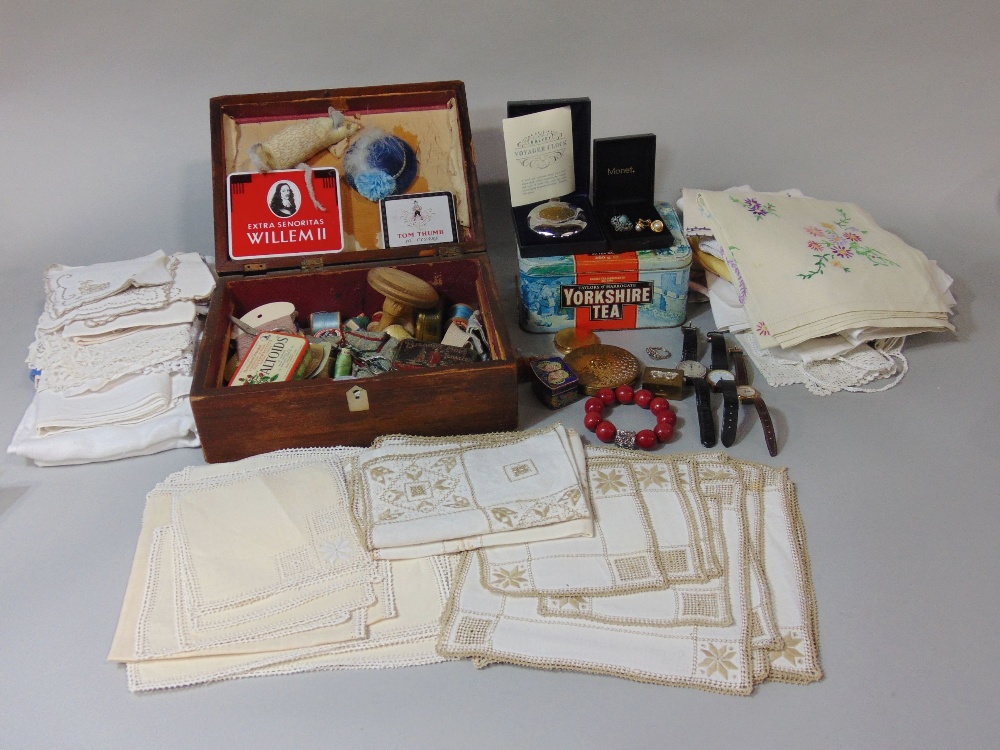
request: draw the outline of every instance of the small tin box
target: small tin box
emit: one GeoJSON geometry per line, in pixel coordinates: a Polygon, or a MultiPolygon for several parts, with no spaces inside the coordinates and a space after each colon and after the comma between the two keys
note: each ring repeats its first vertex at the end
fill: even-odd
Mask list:
{"type": "Polygon", "coordinates": [[[611,254],[557,256],[536,258],[519,256],[519,324],[526,332],[549,333],[574,326],[578,314],[591,330],[616,330],[679,326],[686,320],[688,284],[692,254],[674,207],[662,201],[655,205],[669,232],[663,232],[666,247],[611,254]]]}
{"type": "Polygon", "coordinates": [[[642,378],[642,387],[650,391],[656,396],[661,396],[669,400],[679,400],[683,398],[684,375],[680,370],[664,368],[645,367],[642,378]]]}
{"type": "Polygon", "coordinates": [[[561,357],[550,357],[534,361],[531,366],[533,378],[532,383],[533,390],[539,400],[550,409],[557,409],[567,405],[579,399],[581,395],[578,390],[579,378],[561,357]]]}

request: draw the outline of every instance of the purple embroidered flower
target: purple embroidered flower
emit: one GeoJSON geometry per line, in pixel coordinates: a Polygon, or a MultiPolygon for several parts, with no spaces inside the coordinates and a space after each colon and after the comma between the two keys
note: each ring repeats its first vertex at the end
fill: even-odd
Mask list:
{"type": "Polygon", "coordinates": [[[804,228],[806,232],[815,237],[824,237],[824,231],[816,227],[811,226],[804,228]]]}
{"type": "Polygon", "coordinates": [[[842,242],[830,246],[831,253],[836,257],[845,259],[853,257],[853,253],[850,247],[845,246],[842,242]]]}
{"type": "Polygon", "coordinates": [[[759,221],[766,216],[772,215],[777,216],[775,204],[769,203],[762,203],[754,198],[744,198],[742,201],[732,195],[729,199],[734,203],[742,205],[759,221]]]}

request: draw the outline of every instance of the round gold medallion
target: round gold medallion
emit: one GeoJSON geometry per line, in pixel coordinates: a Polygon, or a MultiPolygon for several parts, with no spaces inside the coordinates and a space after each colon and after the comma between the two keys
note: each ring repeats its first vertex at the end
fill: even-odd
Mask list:
{"type": "Polygon", "coordinates": [[[639,361],[634,355],[622,348],[604,344],[574,349],[565,357],[565,361],[578,376],[581,390],[588,395],[593,395],[602,388],[614,389],[622,385],[630,385],[638,379],[641,369],[639,361]]]}

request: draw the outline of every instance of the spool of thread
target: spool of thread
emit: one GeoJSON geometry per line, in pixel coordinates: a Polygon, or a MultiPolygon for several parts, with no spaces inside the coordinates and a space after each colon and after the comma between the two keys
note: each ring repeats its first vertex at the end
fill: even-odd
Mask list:
{"type": "Polygon", "coordinates": [[[449,310],[447,316],[447,325],[456,324],[464,330],[467,326],[469,320],[474,312],[472,307],[463,303],[455,303],[449,310]]]}
{"type": "Polygon", "coordinates": [[[335,363],[334,372],[335,378],[340,378],[352,375],[352,370],[353,360],[351,350],[345,347],[339,350],[335,363]]]}
{"type": "Polygon", "coordinates": [[[310,314],[310,326],[313,337],[320,338],[338,337],[341,336],[341,317],[339,312],[330,312],[323,311],[310,314]]]}
{"type": "Polygon", "coordinates": [[[346,321],[343,326],[345,331],[362,331],[367,330],[370,320],[366,315],[360,315],[351,318],[346,321]]]}
{"type": "MultiPolygon", "coordinates": [[[[290,334],[298,334],[298,329],[295,322],[296,311],[293,304],[289,302],[272,302],[255,308],[241,317],[240,321],[259,332],[278,332],[290,334]]],[[[239,328],[234,328],[238,354],[240,361],[244,359],[252,344],[255,336],[239,328]]]]}

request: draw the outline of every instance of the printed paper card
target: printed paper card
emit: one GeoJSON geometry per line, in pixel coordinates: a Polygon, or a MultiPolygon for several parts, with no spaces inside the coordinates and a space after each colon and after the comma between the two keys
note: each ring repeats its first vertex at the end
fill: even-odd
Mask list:
{"type": "Polygon", "coordinates": [[[447,192],[420,193],[386,197],[381,204],[383,235],[386,248],[404,247],[416,245],[458,242],[458,235],[453,194],[447,192]]]}
{"type": "Polygon", "coordinates": [[[574,159],[571,110],[568,106],[502,120],[512,206],[516,207],[569,194],[575,191],[574,159]]]}
{"type": "Polygon", "coordinates": [[[332,168],[311,169],[311,180],[305,170],[280,170],[264,173],[233,173],[228,176],[228,224],[230,259],[248,259],[292,255],[305,255],[343,251],[344,245],[338,170],[332,168]]]}

